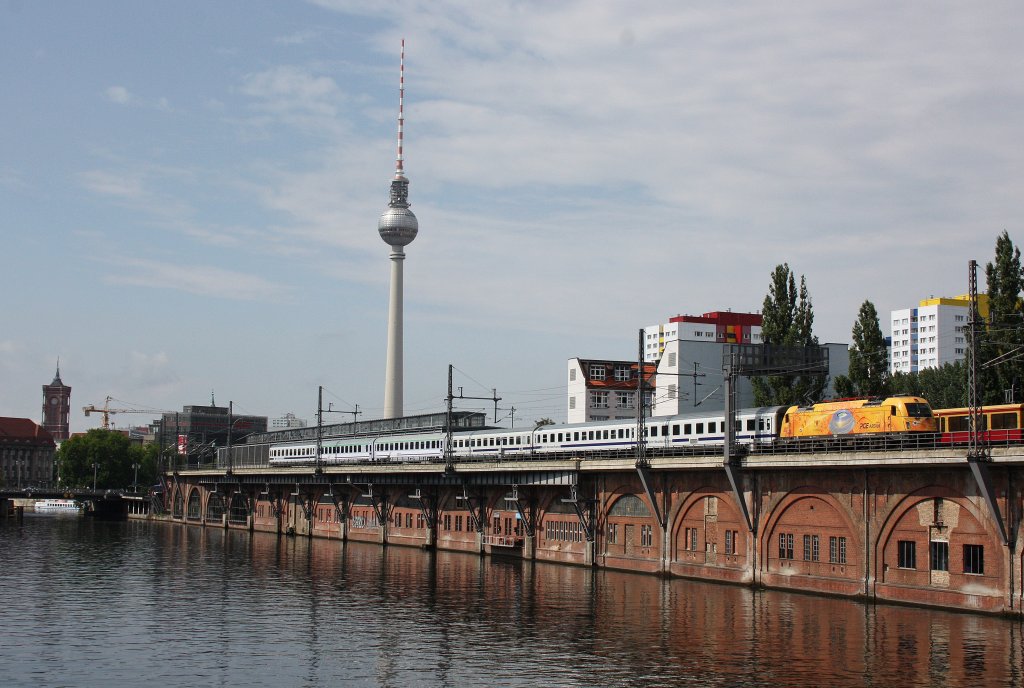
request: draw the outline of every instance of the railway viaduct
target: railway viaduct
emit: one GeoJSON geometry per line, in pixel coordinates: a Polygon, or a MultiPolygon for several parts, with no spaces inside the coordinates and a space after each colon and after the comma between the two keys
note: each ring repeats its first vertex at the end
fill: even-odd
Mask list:
{"type": "Polygon", "coordinates": [[[166,518],[184,524],[469,552],[850,597],[1024,616],[1024,551],[1019,547],[1024,499],[1024,447],[992,447],[982,462],[969,462],[963,447],[828,453],[748,454],[724,464],[721,455],[654,456],[644,461],[581,455],[568,459],[513,459],[457,463],[379,464],[283,468],[245,464],[175,471],[165,477],[166,518]]]}

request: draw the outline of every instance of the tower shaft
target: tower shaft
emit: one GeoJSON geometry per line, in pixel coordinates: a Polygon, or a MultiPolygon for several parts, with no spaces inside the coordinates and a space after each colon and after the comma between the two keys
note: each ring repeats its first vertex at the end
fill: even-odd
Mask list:
{"type": "Polygon", "coordinates": [[[404,383],[403,360],[403,265],[406,258],[401,246],[395,247],[390,255],[391,264],[390,277],[390,291],[387,334],[387,346],[385,378],[384,418],[397,418],[403,416],[403,387],[404,383]]]}

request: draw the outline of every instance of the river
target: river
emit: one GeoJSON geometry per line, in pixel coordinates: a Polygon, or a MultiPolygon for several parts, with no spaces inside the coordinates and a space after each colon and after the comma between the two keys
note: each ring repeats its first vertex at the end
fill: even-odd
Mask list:
{"type": "Polygon", "coordinates": [[[77,516],[26,514],[23,522],[0,520],[0,551],[3,557],[3,641],[0,645],[0,684],[7,686],[665,686],[938,686],[1023,684],[1021,623],[994,617],[860,602],[599,570],[406,548],[287,537],[153,522],[101,523],[77,516]]]}

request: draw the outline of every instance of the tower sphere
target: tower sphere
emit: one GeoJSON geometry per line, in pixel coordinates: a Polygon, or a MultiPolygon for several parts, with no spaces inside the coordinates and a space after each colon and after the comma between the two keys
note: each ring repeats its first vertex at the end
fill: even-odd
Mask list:
{"type": "Polygon", "coordinates": [[[390,246],[406,246],[416,238],[418,231],[418,221],[413,212],[408,207],[390,207],[381,214],[378,224],[378,230],[382,239],[390,246]]]}

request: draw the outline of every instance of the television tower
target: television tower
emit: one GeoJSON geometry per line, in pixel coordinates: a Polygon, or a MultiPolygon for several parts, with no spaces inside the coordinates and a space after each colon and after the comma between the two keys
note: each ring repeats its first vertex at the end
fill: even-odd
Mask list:
{"type": "Polygon", "coordinates": [[[408,180],[404,175],[403,161],[404,91],[404,38],[401,44],[396,172],[390,186],[390,199],[388,208],[381,216],[378,223],[378,230],[381,237],[391,248],[390,295],[389,300],[385,381],[384,418],[400,418],[403,414],[403,262],[405,258],[404,247],[416,238],[418,231],[418,220],[409,208],[408,195],[408,180]]]}

